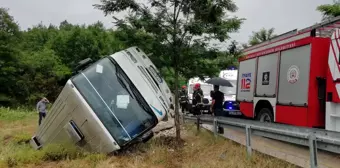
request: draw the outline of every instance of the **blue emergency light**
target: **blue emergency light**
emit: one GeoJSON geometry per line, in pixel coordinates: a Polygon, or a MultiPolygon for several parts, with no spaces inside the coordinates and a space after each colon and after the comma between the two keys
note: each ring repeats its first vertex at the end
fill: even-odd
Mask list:
{"type": "Polygon", "coordinates": [[[233,66],[229,66],[228,65],[227,70],[237,70],[237,67],[233,66]]]}
{"type": "Polygon", "coordinates": [[[228,110],[234,110],[235,108],[232,101],[226,101],[224,104],[224,108],[228,110]]]}

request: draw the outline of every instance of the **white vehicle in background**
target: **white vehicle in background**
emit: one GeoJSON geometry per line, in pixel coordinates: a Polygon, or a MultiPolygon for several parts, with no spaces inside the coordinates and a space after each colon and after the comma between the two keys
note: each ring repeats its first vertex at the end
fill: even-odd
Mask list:
{"type": "Polygon", "coordinates": [[[232,67],[225,70],[222,70],[219,75],[219,77],[227,80],[234,86],[232,87],[220,86],[220,91],[224,93],[225,102],[224,103],[224,111],[231,115],[241,115],[241,113],[237,111],[239,111],[239,106],[236,100],[237,83],[238,71],[236,68],[232,67]]]}
{"type": "Polygon", "coordinates": [[[169,101],[164,101],[169,98],[165,96],[147,71],[143,63],[136,59],[139,55],[130,51],[136,48],[130,48],[100,59],[92,64],[90,59],[82,60],[76,74],[71,78],[67,82],[51,109],[33,137],[30,142],[33,148],[38,149],[48,144],[55,143],[69,143],[77,145],[89,151],[104,153],[111,153],[128,147],[134,143],[148,141],[153,135],[151,129],[155,127],[158,123],[166,117],[170,106],[169,101]]]}
{"type": "Polygon", "coordinates": [[[231,69],[222,70],[219,75],[219,77],[228,80],[231,84],[232,82],[233,87],[220,86],[220,91],[224,93],[225,95],[225,101],[236,101],[236,95],[237,79],[238,73],[237,69],[233,68],[229,68],[231,69]]]}
{"type": "Polygon", "coordinates": [[[207,113],[210,112],[210,107],[212,100],[212,99],[210,96],[210,94],[213,89],[213,85],[205,83],[205,81],[211,78],[204,78],[204,80],[199,79],[201,78],[195,77],[190,79],[189,79],[187,87],[188,92],[188,96],[189,100],[187,109],[190,111],[192,108],[192,101],[193,97],[194,87],[196,83],[199,83],[203,92],[204,96],[203,101],[204,108],[202,109],[205,111],[202,111],[207,113]]]}

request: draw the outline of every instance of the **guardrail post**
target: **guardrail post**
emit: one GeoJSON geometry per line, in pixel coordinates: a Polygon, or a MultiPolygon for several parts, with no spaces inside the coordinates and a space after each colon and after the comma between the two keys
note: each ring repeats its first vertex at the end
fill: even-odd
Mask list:
{"type": "Polygon", "coordinates": [[[201,130],[200,129],[200,116],[198,114],[197,119],[197,131],[201,130]]]}
{"type": "Polygon", "coordinates": [[[316,168],[318,167],[317,156],[317,145],[316,136],[312,133],[310,133],[309,136],[309,143],[310,159],[310,164],[311,168],[316,168]]]}
{"type": "Polygon", "coordinates": [[[252,152],[251,143],[251,127],[248,125],[246,125],[246,141],[247,153],[248,157],[251,157],[252,152]]]}
{"type": "Polygon", "coordinates": [[[217,130],[218,124],[217,119],[218,118],[214,117],[213,124],[213,128],[214,136],[217,137],[217,130]]]}

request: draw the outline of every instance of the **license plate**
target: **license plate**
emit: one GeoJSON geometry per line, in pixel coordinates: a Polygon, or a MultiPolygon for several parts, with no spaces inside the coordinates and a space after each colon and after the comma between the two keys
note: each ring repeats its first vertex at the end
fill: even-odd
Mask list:
{"type": "Polygon", "coordinates": [[[240,112],[230,111],[229,114],[232,115],[242,115],[242,113],[240,112]]]}

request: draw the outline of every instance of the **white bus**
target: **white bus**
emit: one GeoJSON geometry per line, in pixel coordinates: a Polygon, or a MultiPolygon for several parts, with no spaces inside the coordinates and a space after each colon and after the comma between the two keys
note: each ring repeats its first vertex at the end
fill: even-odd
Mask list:
{"type": "Polygon", "coordinates": [[[166,99],[164,100],[166,105],[169,107],[173,108],[173,101],[172,94],[167,84],[164,79],[161,75],[159,70],[157,68],[149,58],[142,50],[135,46],[133,47],[131,47],[126,50],[129,55],[130,55],[129,52],[133,54],[140,64],[144,66],[146,71],[152,78],[156,85],[159,89],[160,91],[166,99]]]}
{"type": "Polygon", "coordinates": [[[151,129],[157,125],[157,123],[165,118],[169,109],[168,105],[164,103],[165,97],[153,82],[150,76],[146,73],[145,67],[140,65],[136,59],[133,59],[134,53],[128,54],[128,50],[124,50],[109,56],[101,59],[85,68],[68,80],[62,91],[55,102],[30,142],[34,149],[38,149],[50,143],[69,143],[76,144],[89,151],[104,153],[109,153],[126,148],[131,144],[142,141],[145,142],[153,136],[151,129]]]}

